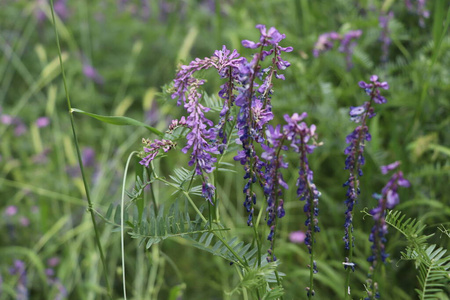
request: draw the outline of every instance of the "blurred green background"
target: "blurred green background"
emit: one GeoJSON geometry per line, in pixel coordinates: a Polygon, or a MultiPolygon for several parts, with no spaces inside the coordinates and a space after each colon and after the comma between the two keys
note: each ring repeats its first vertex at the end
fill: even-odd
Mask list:
{"type": "MultiPolygon", "coordinates": [[[[391,86],[385,93],[389,103],[375,107],[377,114],[369,123],[372,139],[366,149],[366,163],[361,181],[361,196],[355,211],[356,261],[359,267],[352,278],[354,298],[363,297],[365,278],[369,265],[366,259],[370,252],[368,237],[372,224],[360,211],[377,205],[371,194],[380,191],[388,179],[379,172],[379,167],[397,160],[403,161],[401,167],[413,188],[400,191],[401,203],[397,209],[428,224],[427,233],[435,233],[431,242],[448,247],[448,241],[437,228],[441,223],[448,228],[450,212],[449,164],[450,148],[450,37],[445,33],[449,4],[445,0],[427,1],[425,8],[429,16],[417,9],[418,1],[409,9],[406,1],[310,1],[304,0],[230,1],[157,1],[55,0],[57,24],[72,107],[99,114],[131,117],[165,131],[171,119],[180,117],[183,111],[165,92],[179,65],[198,57],[208,57],[223,45],[248,57],[252,52],[241,46],[241,39],[257,40],[260,36],[255,24],[274,26],[287,36],[282,46],[293,46],[294,51],[282,56],[292,64],[285,72],[286,81],[275,81],[272,102],[278,123],[284,114],[307,111],[309,122],[316,123],[319,140],[324,143],[310,159],[317,186],[322,193],[319,219],[322,231],[317,237],[317,273],[316,299],[338,299],[343,285],[343,235],[345,188],[341,187],[348,175],[344,170],[345,138],[355,127],[348,117],[349,106],[359,106],[368,99],[357,83],[375,74],[391,86]],[[364,31],[353,53],[353,68],[347,69],[344,55],[335,48],[316,58],[311,53],[319,35],[332,30],[342,34],[357,29],[364,31]],[[379,17],[390,10],[395,14],[389,25],[391,43],[387,62],[382,62],[379,17]]],[[[114,298],[121,299],[120,235],[99,218],[99,226],[108,266],[108,274],[103,274],[95,244],[83,186],[76,158],[48,1],[2,0],[0,4],[0,156],[0,207],[2,230],[0,234],[0,266],[2,299],[14,299],[21,280],[9,270],[16,260],[24,261],[26,268],[28,294],[33,299],[106,299],[104,275],[113,283],[114,298]]],[[[243,299],[241,295],[226,295],[238,282],[234,268],[225,261],[191,247],[182,239],[167,240],[149,250],[126,238],[127,285],[130,299],[243,299]]],[[[111,203],[118,204],[126,157],[132,150],[141,150],[141,138],[153,138],[144,129],[108,125],[81,115],[75,115],[76,126],[96,212],[104,214],[111,203]]],[[[308,252],[306,246],[289,242],[288,236],[291,231],[305,230],[302,203],[295,198],[295,188],[286,193],[286,216],[282,221],[277,255],[282,263],[278,270],[287,274],[284,282],[286,299],[306,299],[308,252]]],[[[394,229],[390,229],[387,252],[392,253],[380,288],[389,299],[411,299],[416,297],[413,287],[417,285],[413,263],[398,260],[406,243],[394,229]]],[[[249,240],[252,232],[246,225],[246,214],[242,205],[242,171],[237,175],[224,175],[219,195],[223,195],[223,222],[233,229],[230,234],[249,240]]],[[[188,159],[178,151],[158,162],[159,171],[165,175],[188,159]]],[[[207,93],[218,93],[221,82],[211,73],[205,72],[207,93]]],[[[173,203],[172,191],[155,186],[158,203],[173,203]]],[[[284,175],[290,187],[295,186],[296,169],[284,175]]],[[[129,187],[134,186],[130,174],[129,187]]]]}

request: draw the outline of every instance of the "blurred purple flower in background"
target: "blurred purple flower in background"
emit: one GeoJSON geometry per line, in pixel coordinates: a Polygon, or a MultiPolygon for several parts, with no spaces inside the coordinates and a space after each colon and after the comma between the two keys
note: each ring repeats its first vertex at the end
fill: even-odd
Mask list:
{"type": "Polygon", "coordinates": [[[18,276],[18,279],[16,287],[16,300],[25,300],[29,299],[27,285],[27,278],[26,267],[24,262],[16,259],[14,262],[13,266],[8,270],[11,275],[18,276]]]}
{"type": "Polygon", "coordinates": [[[6,216],[12,216],[16,215],[18,211],[17,206],[13,205],[10,205],[6,207],[4,212],[6,216]]]}
{"type": "MultiPolygon", "coordinates": [[[[63,21],[67,20],[70,15],[70,12],[67,5],[67,0],[55,0],[54,3],[54,11],[57,16],[63,21]]],[[[48,5],[50,8],[50,1],[48,0],[36,0],[36,7],[34,11],[35,16],[39,23],[41,23],[46,20],[46,15],[44,11],[44,7],[48,5]]]]}
{"type": "Polygon", "coordinates": [[[88,78],[92,80],[96,83],[101,85],[104,83],[104,79],[92,65],[85,63],[83,65],[83,74],[88,78]]]}
{"type": "Polygon", "coordinates": [[[1,114],[0,118],[0,122],[4,124],[5,125],[13,125],[15,126],[14,130],[14,134],[17,136],[20,136],[26,133],[27,131],[27,127],[19,117],[15,117],[5,114],[1,114]]]}
{"type": "Polygon", "coordinates": [[[413,0],[414,4],[409,0],[405,0],[405,5],[409,11],[419,16],[419,24],[421,27],[425,27],[425,19],[427,19],[430,17],[430,13],[426,8],[426,4],[427,0],[413,0]]]}
{"type": "Polygon", "coordinates": [[[356,40],[359,39],[362,34],[362,30],[353,30],[348,32],[342,36],[336,32],[330,32],[322,34],[319,36],[317,41],[314,46],[313,53],[314,57],[319,57],[319,55],[333,48],[335,40],[340,43],[338,50],[341,52],[346,54],[346,60],[347,70],[351,69],[353,65],[352,62],[353,51],[356,45],[357,45],[356,40]]]}
{"type": "Polygon", "coordinates": [[[298,243],[299,244],[304,243],[304,242],[306,235],[303,231],[294,231],[289,234],[289,238],[290,242],[294,243],[298,243]]]}
{"type": "Polygon", "coordinates": [[[379,26],[381,29],[380,41],[382,42],[382,53],[381,62],[386,62],[388,61],[389,53],[389,47],[391,43],[390,33],[389,26],[389,22],[393,19],[394,15],[392,11],[388,13],[382,13],[379,18],[379,26]]]}
{"type": "Polygon", "coordinates": [[[38,128],[42,128],[47,127],[50,123],[50,119],[47,117],[40,117],[36,120],[36,124],[38,128]]]}
{"type": "Polygon", "coordinates": [[[341,52],[346,54],[346,58],[347,70],[351,69],[353,65],[352,61],[353,51],[357,44],[356,40],[360,38],[362,34],[362,30],[354,30],[347,33],[346,33],[342,39],[340,46],[338,50],[341,52]]]}
{"type": "Polygon", "coordinates": [[[314,46],[313,53],[314,57],[318,57],[320,54],[325,52],[333,48],[334,45],[334,41],[342,39],[341,38],[341,36],[336,32],[330,32],[322,34],[321,34],[318,39],[314,46]]]}

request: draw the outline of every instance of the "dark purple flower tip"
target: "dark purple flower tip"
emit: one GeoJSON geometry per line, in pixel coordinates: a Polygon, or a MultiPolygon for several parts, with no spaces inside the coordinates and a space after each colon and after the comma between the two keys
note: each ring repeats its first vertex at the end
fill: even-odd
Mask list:
{"type": "Polygon", "coordinates": [[[400,165],[400,161],[395,161],[397,162],[394,162],[388,165],[384,166],[382,166],[380,167],[381,171],[382,174],[386,174],[390,171],[394,170],[395,169],[400,165]]]}
{"type": "Polygon", "coordinates": [[[241,42],[243,46],[243,47],[253,49],[257,48],[261,46],[261,43],[256,43],[249,40],[242,40],[242,42],[241,42]]]}

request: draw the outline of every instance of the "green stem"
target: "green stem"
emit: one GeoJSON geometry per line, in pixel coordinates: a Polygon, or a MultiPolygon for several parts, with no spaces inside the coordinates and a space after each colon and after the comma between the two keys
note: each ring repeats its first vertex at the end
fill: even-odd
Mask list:
{"type": "Polygon", "coordinates": [[[125,271],[125,259],[124,238],[124,204],[126,184],[127,173],[129,165],[130,162],[133,156],[134,155],[138,153],[137,151],[133,151],[129,156],[126,163],[125,169],[122,186],[121,205],[120,217],[121,221],[120,227],[121,235],[121,252],[122,268],[122,272],[123,290],[124,300],[127,300],[126,288],[125,271]]]}
{"type": "Polygon", "coordinates": [[[62,59],[60,44],[56,26],[53,3],[53,0],[49,0],[51,1],[51,10],[53,25],[55,33],[57,47],[61,71],[62,75],[69,113],[72,131],[78,159],[79,164],[84,186],[88,205],[88,210],[91,216],[95,237],[96,244],[98,248],[103,267],[104,275],[107,288],[108,298],[113,299],[109,282],[107,274],[108,274],[104,254],[101,243],[93,209],[93,205],[90,197],[90,193],[82,162],[80,149],[75,128],[74,121],[70,99],[62,59]]]}

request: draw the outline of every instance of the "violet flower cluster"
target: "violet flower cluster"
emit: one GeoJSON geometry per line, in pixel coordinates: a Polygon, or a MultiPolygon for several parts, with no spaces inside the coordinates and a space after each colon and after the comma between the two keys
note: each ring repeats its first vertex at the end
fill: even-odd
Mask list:
{"type": "MultiPolygon", "coordinates": [[[[387,209],[393,209],[399,202],[398,187],[410,187],[410,182],[404,178],[402,171],[398,171],[392,175],[388,182],[382,190],[381,194],[374,194],[373,196],[378,202],[378,206],[370,211],[375,223],[372,229],[369,237],[369,241],[372,242],[371,250],[372,254],[367,260],[372,263],[369,272],[369,277],[367,281],[370,288],[368,291],[368,299],[379,296],[376,283],[372,279],[372,275],[377,264],[381,260],[384,264],[389,255],[385,251],[386,236],[388,232],[388,227],[385,218],[387,209]]],[[[386,174],[390,171],[395,170],[401,163],[397,161],[389,165],[381,167],[381,173],[386,174]]]]}
{"type": "Polygon", "coordinates": [[[345,163],[345,169],[350,171],[349,179],[344,183],[344,187],[347,187],[346,199],[345,203],[347,208],[345,213],[346,217],[345,224],[345,234],[343,239],[345,243],[345,249],[350,250],[350,244],[353,248],[354,237],[350,237],[353,230],[352,220],[353,216],[353,208],[360,193],[359,182],[358,177],[363,175],[361,167],[366,163],[363,155],[366,141],[371,141],[371,136],[367,124],[367,120],[374,117],[376,115],[372,106],[374,104],[382,104],[387,101],[380,93],[379,89],[389,89],[388,82],[379,82],[377,75],[372,75],[370,79],[371,83],[367,83],[363,81],[359,82],[359,86],[365,90],[366,94],[370,96],[370,100],[366,102],[362,105],[357,107],[351,107],[349,113],[352,121],[356,123],[360,123],[353,132],[347,136],[346,141],[349,145],[344,152],[347,156],[345,163]]]}
{"type": "Polygon", "coordinates": [[[362,34],[362,30],[353,30],[348,32],[342,36],[335,32],[331,32],[325,33],[320,35],[317,41],[314,46],[313,53],[314,56],[317,57],[321,54],[330,50],[334,47],[334,42],[337,41],[340,43],[338,51],[346,54],[346,61],[347,69],[352,69],[353,65],[352,61],[353,51],[357,44],[356,40],[360,38],[362,34]]]}

